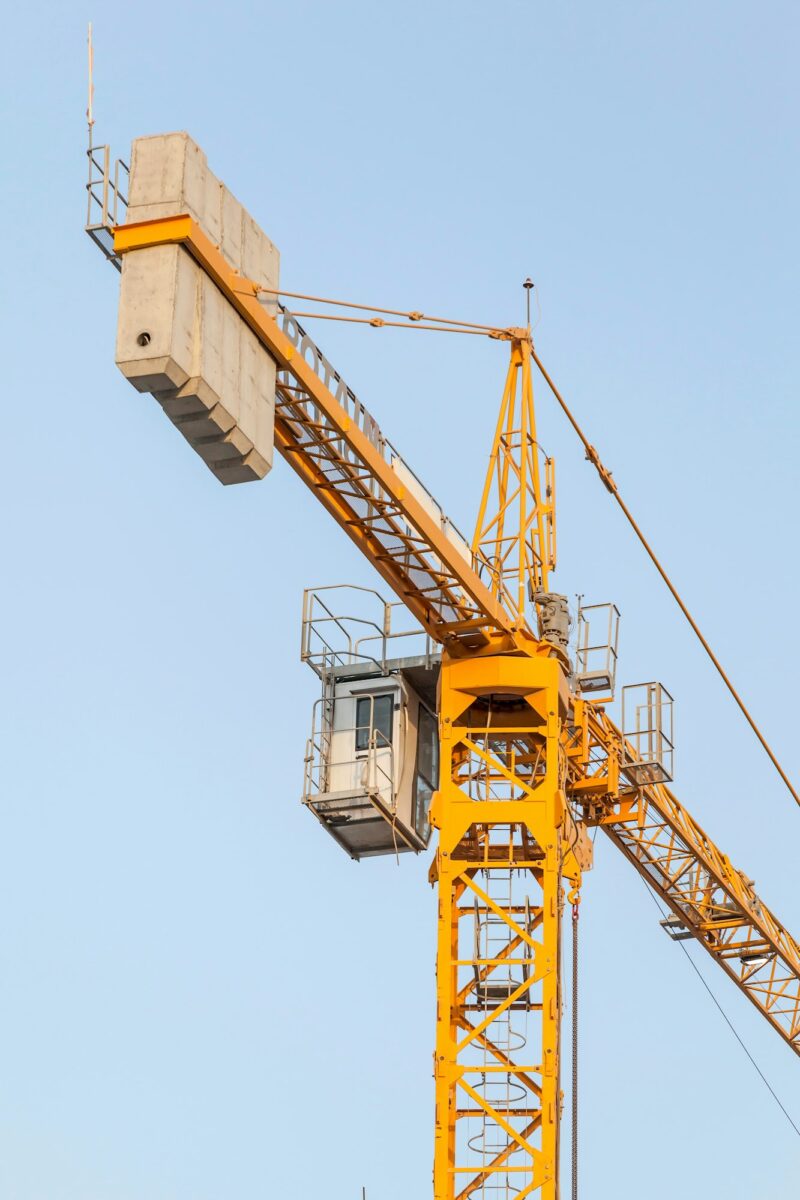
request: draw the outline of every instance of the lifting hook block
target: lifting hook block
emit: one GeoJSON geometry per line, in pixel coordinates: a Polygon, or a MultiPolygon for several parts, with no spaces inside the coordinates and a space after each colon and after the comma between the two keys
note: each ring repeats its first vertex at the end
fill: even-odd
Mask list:
{"type": "Polygon", "coordinates": [[[579,907],[581,899],[580,894],[580,888],[576,885],[571,888],[568,894],[567,899],[568,903],[572,906],[572,915],[573,921],[577,921],[578,917],[579,907]]]}

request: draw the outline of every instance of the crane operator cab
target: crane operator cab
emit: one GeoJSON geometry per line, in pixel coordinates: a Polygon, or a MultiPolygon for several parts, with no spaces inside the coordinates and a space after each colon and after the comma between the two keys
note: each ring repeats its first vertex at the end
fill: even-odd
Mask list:
{"type": "MultiPolygon", "coordinates": [[[[344,652],[332,649],[328,619],[320,614],[318,593],[307,593],[308,622],[304,621],[304,657],[322,680],[322,693],[314,705],[311,735],[307,744],[303,801],[344,850],[354,859],[426,849],[430,838],[429,809],[438,781],[438,724],[435,712],[440,657],[427,648],[425,653],[389,659],[386,653],[385,621],[381,620],[378,648],[368,644],[372,639],[359,628],[360,638],[349,642],[344,652]],[[327,643],[323,648],[316,638],[322,627],[327,643]]],[[[345,618],[336,616],[338,633],[345,618]]]]}

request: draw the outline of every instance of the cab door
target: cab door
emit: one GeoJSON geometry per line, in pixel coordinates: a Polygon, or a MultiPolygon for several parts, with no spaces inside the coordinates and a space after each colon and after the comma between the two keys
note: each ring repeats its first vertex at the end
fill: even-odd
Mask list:
{"type": "Polygon", "coordinates": [[[395,704],[398,695],[394,692],[360,694],[356,699],[355,751],[357,760],[363,761],[363,784],[369,792],[379,794],[382,801],[392,807],[394,800],[394,726],[395,704]]]}

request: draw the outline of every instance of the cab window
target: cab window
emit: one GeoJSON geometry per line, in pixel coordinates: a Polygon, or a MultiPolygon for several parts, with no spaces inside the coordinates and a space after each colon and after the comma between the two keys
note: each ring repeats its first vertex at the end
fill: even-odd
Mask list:
{"type": "Polygon", "coordinates": [[[415,831],[426,843],[430,834],[428,814],[432,796],[438,785],[438,758],[439,754],[438,725],[436,718],[426,709],[420,705],[418,721],[417,760],[414,782],[413,809],[413,822],[415,831]]]}
{"type": "Polygon", "coordinates": [[[368,751],[373,733],[375,737],[374,745],[378,748],[391,746],[392,740],[392,733],[394,698],[391,694],[358,697],[356,707],[356,742],[355,747],[357,752],[368,751]]]}

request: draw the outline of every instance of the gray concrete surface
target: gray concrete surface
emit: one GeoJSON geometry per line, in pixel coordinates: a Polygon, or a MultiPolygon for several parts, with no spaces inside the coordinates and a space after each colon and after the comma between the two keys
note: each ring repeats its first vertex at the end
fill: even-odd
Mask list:
{"type": "MultiPolygon", "coordinates": [[[[222,483],[238,483],[265,477],[272,464],[276,365],[252,332],[190,255],[181,246],[164,246],[134,252],[123,258],[116,354],[117,365],[137,390],[152,393],[182,435],[222,483]]],[[[225,185],[209,170],[205,154],[184,132],[136,139],[133,143],[127,223],[188,212],[236,270],[266,287],[278,287],[280,257],[275,246],[225,185]]]]}

